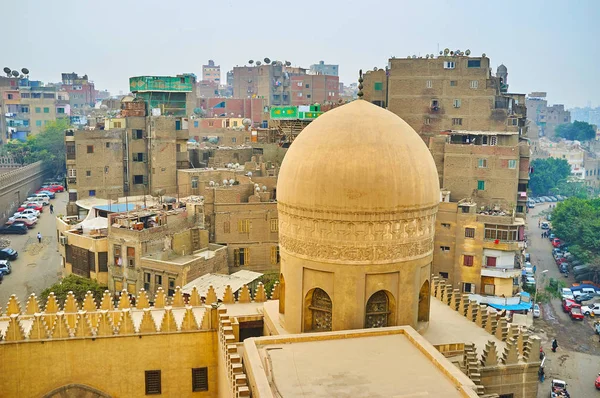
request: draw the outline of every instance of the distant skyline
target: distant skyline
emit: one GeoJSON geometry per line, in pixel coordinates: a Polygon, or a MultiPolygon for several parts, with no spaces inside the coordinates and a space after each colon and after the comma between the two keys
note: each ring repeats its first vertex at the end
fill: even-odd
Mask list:
{"type": "Polygon", "coordinates": [[[600,35],[600,2],[592,0],[569,2],[554,0],[508,1],[500,2],[425,0],[419,2],[336,0],[314,3],[284,3],[272,0],[227,0],[210,3],[210,8],[199,1],[160,1],[106,0],[99,2],[64,0],[55,1],[21,0],[3,19],[5,35],[1,68],[7,66],[14,69],[29,68],[31,79],[58,83],[63,72],[87,74],[99,90],[107,89],[113,94],[128,93],[128,77],[139,75],[172,75],[180,73],[195,73],[200,79],[202,65],[212,58],[221,68],[223,83],[227,71],[252,59],[290,60],[294,66],[308,67],[320,61],[340,65],[340,80],[347,85],[357,80],[359,69],[383,68],[391,56],[401,57],[434,53],[445,48],[465,50],[469,48],[474,56],[484,53],[491,58],[493,73],[501,62],[507,66],[510,91],[527,94],[533,91],[546,91],[550,104],[559,103],[570,107],[600,106],[600,47],[595,41],[600,35]]]}

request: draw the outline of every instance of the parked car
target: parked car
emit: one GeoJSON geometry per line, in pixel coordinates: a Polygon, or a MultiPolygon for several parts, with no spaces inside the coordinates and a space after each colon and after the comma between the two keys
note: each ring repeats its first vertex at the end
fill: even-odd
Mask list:
{"type": "Polygon", "coordinates": [[[10,274],[11,272],[11,266],[9,261],[7,260],[0,260],[0,273],[4,275],[10,274]]]}
{"type": "Polygon", "coordinates": [[[583,303],[582,302],[591,300],[595,297],[593,295],[586,293],[583,294],[575,295],[574,300],[579,304],[583,303]]]}
{"type": "Polygon", "coordinates": [[[17,259],[18,255],[17,251],[11,248],[5,248],[1,250],[0,251],[0,260],[9,260],[13,261],[17,259]]]}
{"type": "Polygon", "coordinates": [[[525,284],[527,286],[535,287],[536,286],[536,282],[534,277],[526,277],[525,284]]]}
{"type": "Polygon", "coordinates": [[[562,273],[567,273],[568,271],[568,263],[564,262],[564,263],[559,264],[559,271],[562,273]]]}
{"type": "Polygon", "coordinates": [[[24,217],[20,217],[18,218],[9,218],[9,220],[6,224],[7,226],[12,224],[17,223],[24,225],[28,228],[32,228],[36,225],[37,221],[32,221],[31,219],[24,217]]]}
{"type": "Polygon", "coordinates": [[[549,223],[547,222],[542,222],[541,225],[541,229],[547,230],[548,228],[549,230],[549,223]]]}
{"type": "Polygon", "coordinates": [[[0,234],[27,234],[28,230],[27,226],[23,223],[17,222],[9,225],[1,226],[0,229],[0,234]]]}
{"type": "Polygon", "coordinates": [[[46,184],[41,187],[45,189],[50,189],[54,191],[55,192],[64,192],[65,190],[64,186],[60,185],[62,184],[54,183],[49,183],[51,184],[46,184]]]}
{"type": "Polygon", "coordinates": [[[29,208],[31,209],[25,209],[14,214],[13,217],[17,217],[23,215],[29,215],[33,216],[37,218],[39,217],[40,213],[38,210],[33,209],[29,208]]]}
{"type": "Polygon", "coordinates": [[[549,234],[548,238],[551,242],[556,236],[555,234],[551,233],[552,234],[549,234]]]}
{"type": "Polygon", "coordinates": [[[556,238],[555,237],[552,241],[552,244],[554,247],[558,247],[561,243],[560,239],[556,238]]]}
{"type": "Polygon", "coordinates": [[[530,208],[535,208],[535,202],[531,201],[528,201],[527,203],[527,207],[530,208]]]}
{"type": "Polygon", "coordinates": [[[43,197],[39,197],[31,196],[32,197],[28,197],[27,200],[28,202],[32,202],[40,204],[44,206],[48,205],[50,202],[49,203],[49,199],[47,196],[43,197]]]}
{"type": "Polygon", "coordinates": [[[556,397],[561,396],[558,394],[563,394],[564,397],[565,395],[564,394],[567,390],[567,384],[564,380],[553,379],[551,385],[551,392],[550,396],[552,397],[556,397]]]}
{"type": "Polygon", "coordinates": [[[581,307],[581,309],[584,315],[589,315],[592,313],[597,316],[600,315],[600,303],[595,303],[593,304],[581,307]]]}
{"type": "Polygon", "coordinates": [[[561,293],[561,298],[564,299],[569,299],[573,300],[574,298],[574,296],[572,290],[569,288],[562,288],[561,293]]]}
{"type": "Polygon", "coordinates": [[[531,262],[531,257],[530,253],[525,253],[525,261],[527,262],[531,262]]]}
{"type": "Polygon", "coordinates": [[[539,305],[538,304],[534,304],[533,309],[533,317],[535,318],[539,318],[541,315],[541,310],[539,305]]]}
{"type": "Polygon", "coordinates": [[[570,313],[569,313],[572,320],[583,320],[585,317],[583,313],[582,312],[582,308],[580,305],[576,304],[576,305],[571,306],[570,311],[570,313]]]}
{"type": "Polygon", "coordinates": [[[549,197],[552,202],[557,202],[558,200],[555,196],[551,196],[549,197]]]}
{"type": "Polygon", "coordinates": [[[55,192],[42,189],[35,192],[37,194],[47,195],[50,199],[55,199],[55,192]]]}
{"type": "Polygon", "coordinates": [[[41,214],[43,211],[43,205],[39,203],[35,202],[24,202],[18,209],[18,211],[21,211],[27,209],[33,209],[39,211],[41,214]]]}
{"type": "Polygon", "coordinates": [[[33,215],[27,215],[18,213],[14,213],[16,214],[14,215],[7,220],[11,223],[17,220],[25,220],[25,219],[32,223],[36,223],[38,220],[38,218],[33,215]]]}
{"type": "Polygon", "coordinates": [[[600,335],[600,321],[596,321],[595,323],[594,321],[594,327],[595,333],[600,335]]]}
{"type": "Polygon", "coordinates": [[[570,311],[570,308],[574,305],[579,305],[572,299],[563,299],[562,303],[563,311],[567,313],[571,312],[570,311]]]}
{"type": "Polygon", "coordinates": [[[599,372],[598,376],[595,381],[595,386],[597,390],[600,390],[600,374],[599,372]]]}

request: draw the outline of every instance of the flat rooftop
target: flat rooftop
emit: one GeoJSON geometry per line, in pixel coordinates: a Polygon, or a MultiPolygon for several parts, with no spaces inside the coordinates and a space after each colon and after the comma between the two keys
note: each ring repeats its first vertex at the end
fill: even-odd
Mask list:
{"type": "Polygon", "coordinates": [[[250,373],[257,377],[258,396],[303,397],[460,397],[476,397],[473,382],[409,326],[390,328],[294,335],[249,339],[244,342],[245,363],[250,373]],[[270,391],[262,389],[268,384],[270,391]]]}

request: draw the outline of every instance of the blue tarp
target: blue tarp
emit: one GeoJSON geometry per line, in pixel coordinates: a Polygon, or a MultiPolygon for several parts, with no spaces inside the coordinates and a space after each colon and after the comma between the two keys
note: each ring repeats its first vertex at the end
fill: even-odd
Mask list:
{"type": "Polygon", "coordinates": [[[135,204],[113,204],[109,205],[101,205],[95,206],[93,207],[99,210],[108,211],[117,213],[121,212],[130,211],[135,209],[135,204]]]}
{"type": "Polygon", "coordinates": [[[531,303],[520,302],[522,303],[511,305],[487,304],[491,307],[501,310],[518,311],[529,310],[533,307],[531,303]]]}

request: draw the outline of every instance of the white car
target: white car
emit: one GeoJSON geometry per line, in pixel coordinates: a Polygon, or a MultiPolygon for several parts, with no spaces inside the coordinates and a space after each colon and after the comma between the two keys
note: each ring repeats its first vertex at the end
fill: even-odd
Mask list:
{"type": "Polygon", "coordinates": [[[540,306],[538,304],[534,304],[533,309],[533,317],[535,318],[539,318],[541,314],[540,306]]]}
{"type": "Polygon", "coordinates": [[[582,311],[584,315],[589,315],[592,313],[595,315],[600,315],[600,303],[594,303],[594,304],[583,306],[582,305],[581,311],[582,311]]]}
{"type": "Polygon", "coordinates": [[[527,277],[526,280],[525,285],[530,286],[531,286],[535,287],[536,283],[535,278],[533,277],[527,277]]]}
{"type": "Polygon", "coordinates": [[[26,214],[16,215],[19,213],[15,213],[15,215],[14,215],[8,219],[9,222],[13,222],[18,218],[25,218],[31,221],[32,222],[37,222],[38,220],[38,218],[32,215],[26,214]]]}
{"type": "Polygon", "coordinates": [[[13,217],[17,217],[23,215],[31,215],[36,217],[39,218],[40,213],[38,210],[32,209],[25,209],[24,211],[18,212],[13,215],[13,217]]]}
{"type": "Polygon", "coordinates": [[[570,288],[562,288],[561,293],[561,298],[564,299],[569,299],[573,300],[574,299],[574,295],[570,288]]]}
{"type": "Polygon", "coordinates": [[[27,197],[27,199],[25,199],[29,202],[32,202],[44,205],[44,206],[49,205],[50,201],[50,199],[48,196],[42,197],[37,197],[33,196],[31,197],[27,197]]]}

